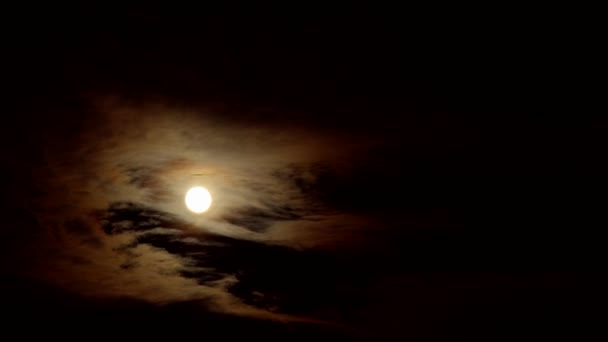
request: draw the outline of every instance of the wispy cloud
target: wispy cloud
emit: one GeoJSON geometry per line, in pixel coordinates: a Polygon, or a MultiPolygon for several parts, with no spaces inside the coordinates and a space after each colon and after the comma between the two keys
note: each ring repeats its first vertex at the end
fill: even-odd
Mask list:
{"type": "Polygon", "coordinates": [[[307,221],[308,217],[323,215],[318,202],[311,201],[302,190],[300,182],[314,172],[317,165],[343,159],[347,152],[338,144],[331,144],[331,137],[290,128],[283,130],[261,126],[222,123],[214,116],[195,111],[178,110],[164,106],[129,107],[106,103],[99,106],[87,127],[74,138],[72,150],[47,151],[49,174],[42,178],[41,187],[51,190],[49,195],[53,200],[41,200],[42,205],[53,204],[47,211],[58,213],[64,218],[67,210],[74,216],[106,208],[111,202],[127,202],[140,203],[177,216],[203,230],[248,239],[265,240],[264,232],[282,221],[307,221]],[[187,189],[196,184],[203,185],[209,189],[214,198],[213,206],[205,215],[197,216],[188,212],[183,203],[183,196],[187,189]]]}
{"type": "MultiPolygon", "coordinates": [[[[276,319],[306,319],[281,313],[281,308],[269,310],[274,305],[248,303],[241,291],[232,290],[242,277],[238,272],[250,272],[254,269],[240,266],[250,256],[276,252],[279,258],[291,248],[326,247],[344,238],[340,222],[355,222],[345,214],[337,214],[325,207],[302,188],[320,164],[343,160],[347,148],[332,143],[332,137],[291,127],[262,126],[225,122],[200,110],[177,109],[162,105],[126,106],[119,102],[101,101],[85,120],[81,130],[64,138],[69,142],[60,146],[45,143],[41,136],[45,168],[33,186],[40,190],[39,196],[28,201],[28,206],[46,233],[29,240],[23,249],[30,275],[89,296],[132,297],[158,303],[199,300],[216,310],[276,319]],[[187,211],[182,200],[186,190],[193,185],[205,185],[214,196],[214,204],[206,214],[198,216],[187,211]],[[266,253],[264,248],[283,248],[266,253]]],[[[270,298],[275,296],[253,288],[246,291],[270,298]]],[[[255,262],[270,263],[272,259],[264,256],[255,262]]],[[[347,229],[361,229],[360,224],[347,229]]]]}

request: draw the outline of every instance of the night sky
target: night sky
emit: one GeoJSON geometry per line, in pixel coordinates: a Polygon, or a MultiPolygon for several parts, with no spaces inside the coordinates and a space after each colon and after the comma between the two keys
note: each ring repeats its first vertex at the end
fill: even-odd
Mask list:
{"type": "Polygon", "coordinates": [[[605,278],[600,218],[605,210],[605,174],[606,119],[591,117],[573,75],[570,41],[584,42],[549,10],[472,8],[394,9],[350,8],[277,12],[273,7],[214,13],[205,8],[93,8],[76,12],[32,10],[9,13],[3,29],[3,76],[5,103],[2,118],[2,228],[0,232],[2,331],[67,339],[104,338],[312,340],[503,341],[597,338],[605,318],[605,278]],[[187,211],[183,197],[191,186],[205,186],[213,196],[212,208],[201,215],[187,211]]]}

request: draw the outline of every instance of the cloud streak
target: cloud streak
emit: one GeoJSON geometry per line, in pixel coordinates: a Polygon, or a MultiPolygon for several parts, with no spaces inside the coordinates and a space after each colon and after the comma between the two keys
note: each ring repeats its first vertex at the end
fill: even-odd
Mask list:
{"type": "Polygon", "coordinates": [[[366,270],[364,259],[348,259],[363,249],[382,256],[391,239],[382,234],[404,217],[377,215],[364,210],[366,200],[371,208],[382,208],[384,199],[375,195],[389,187],[398,171],[392,171],[386,180],[386,161],[391,159],[391,151],[382,149],[395,135],[379,137],[380,144],[364,132],[353,132],[345,139],[344,132],[323,130],[287,120],[272,123],[221,117],[222,113],[199,108],[160,104],[137,105],[110,98],[91,100],[92,106],[82,109],[74,131],[51,128],[43,134],[31,135],[42,153],[33,160],[41,167],[32,167],[30,190],[19,198],[40,232],[24,239],[21,257],[29,263],[29,275],[85,295],[101,297],[131,297],[159,304],[196,300],[210,310],[284,320],[307,320],[311,317],[327,321],[340,321],[352,311],[347,303],[363,292],[359,279],[366,270]],[[213,195],[214,203],[204,215],[194,215],[185,208],[183,195],[194,185],[206,186],[213,195]],[[374,189],[374,181],[383,185],[374,189]]]}
{"type": "MultiPolygon", "coordinates": [[[[349,152],[347,147],[332,146],[332,137],[292,127],[229,123],[202,110],[177,109],[162,105],[131,106],[108,99],[97,102],[84,119],[79,129],[64,136],[61,144],[52,143],[56,137],[50,132],[36,137],[43,151],[39,163],[45,167],[33,171],[34,182],[31,186],[39,196],[22,198],[43,233],[27,240],[20,252],[29,265],[26,269],[28,275],[88,296],[101,297],[131,297],[161,304],[179,301],[202,301],[213,310],[273,319],[310,321],[306,316],[281,313],[283,306],[271,303],[276,296],[271,288],[253,286],[246,289],[238,284],[258,271],[244,259],[256,255],[268,255],[254,260],[260,263],[273,263],[271,254],[284,255],[288,261],[297,250],[330,247],[336,243],[344,244],[341,227],[355,221],[346,214],[338,215],[302,189],[303,182],[313,181],[318,165],[342,161],[349,152]],[[198,216],[187,211],[182,200],[186,190],[193,185],[205,185],[213,194],[214,204],[206,214],[198,216]]],[[[365,229],[355,225],[348,229],[365,229]]]]}

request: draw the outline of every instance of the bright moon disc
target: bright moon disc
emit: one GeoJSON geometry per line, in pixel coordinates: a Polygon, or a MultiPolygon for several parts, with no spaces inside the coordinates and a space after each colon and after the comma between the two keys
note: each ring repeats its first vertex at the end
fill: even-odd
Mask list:
{"type": "Polygon", "coordinates": [[[188,209],[195,213],[202,213],[208,210],[212,202],[211,196],[209,192],[206,188],[202,187],[192,187],[187,193],[185,197],[185,202],[188,209]]]}

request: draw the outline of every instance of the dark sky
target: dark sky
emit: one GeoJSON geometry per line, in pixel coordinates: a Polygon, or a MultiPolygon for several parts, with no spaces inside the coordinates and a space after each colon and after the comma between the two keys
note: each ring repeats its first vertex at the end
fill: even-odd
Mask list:
{"type": "Polygon", "coordinates": [[[216,14],[204,9],[137,8],[133,9],[91,9],[73,14],[59,11],[16,12],[5,28],[3,75],[8,105],[2,118],[3,230],[1,234],[3,307],[11,324],[52,325],[48,336],[80,338],[79,326],[104,336],[259,338],[271,340],[322,338],[430,341],[541,340],[561,336],[593,335],[602,317],[594,313],[605,297],[598,218],[606,201],[592,200],[605,190],[603,158],[607,120],[591,117],[574,84],[570,42],[578,40],[567,19],[559,20],[549,11],[468,8],[299,10],[279,15],[261,8],[216,14]],[[182,200],[187,188],[196,185],[206,186],[215,198],[211,210],[199,216],[188,212],[182,200]]]}

